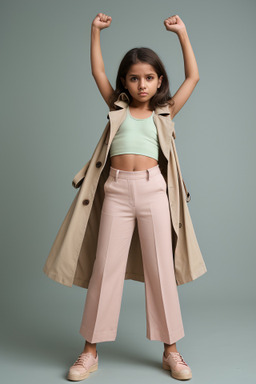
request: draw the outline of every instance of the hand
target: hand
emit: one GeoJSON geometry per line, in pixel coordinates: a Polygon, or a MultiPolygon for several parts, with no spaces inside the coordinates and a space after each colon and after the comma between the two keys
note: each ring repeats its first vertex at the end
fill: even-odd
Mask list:
{"type": "Polygon", "coordinates": [[[100,30],[105,29],[103,28],[108,28],[110,25],[112,20],[111,16],[109,16],[103,13],[98,13],[94,20],[93,19],[92,26],[98,28],[100,30]]]}
{"type": "Polygon", "coordinates": [[[183,22],[178,15],[174,15],[164,20],[164,24],[167,30],[170,31],[177,33],[178,33],[182,30],[186,30],[185,24],[183,22]]]}

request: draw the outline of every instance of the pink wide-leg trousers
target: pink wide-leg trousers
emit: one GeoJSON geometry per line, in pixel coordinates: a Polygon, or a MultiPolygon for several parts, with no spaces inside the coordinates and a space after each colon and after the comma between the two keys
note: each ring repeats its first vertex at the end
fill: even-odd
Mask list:
{"type": "Polygon", "coordinates": [[[147,331],[146,337],[151,340],[159,340],[166,343],[171,344],[184,337],[184,331],[177,288],[174,271],[171,234],[171,220],[165,180],[158,165],[142,171],[124,171],[110,167],[109,175],[104,185],[105,194],[101,214],[96,256],[90,281],[88,286],[80,332],[83,337],[91,343],[114,341],[116,337],[122,297],[125,273],[129,249],[135,225],[135,220],[137,220],[142,256],[145,284],[147,331]]]}

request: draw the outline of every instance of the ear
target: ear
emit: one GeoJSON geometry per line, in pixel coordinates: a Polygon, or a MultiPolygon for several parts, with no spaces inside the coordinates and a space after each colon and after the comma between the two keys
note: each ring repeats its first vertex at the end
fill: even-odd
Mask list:
{"type": "Polygon", "coordinates": [[[159,78],[158,83],[158,88],[160,88],[162,83],[163,77],[163,76],[162,74],[159,78]]]}

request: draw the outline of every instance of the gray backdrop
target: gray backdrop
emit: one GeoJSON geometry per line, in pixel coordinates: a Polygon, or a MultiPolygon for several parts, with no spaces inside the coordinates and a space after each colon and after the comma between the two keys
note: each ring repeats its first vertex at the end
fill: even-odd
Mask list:
{"type": "MultiPolygon", "coordinates": [[[[52,281],[44,274],[42,269],[60,225],[77,191],[71,185],[73,177],[90,158],[107,121],[107,107],[98,90],[90,69],[90,24],[99,11],[113,16],[111,27],[102,31],[101,40],[106,72],[113,86],[120,61],[126,51],[136,46],[146,46],[155,50],[164,62],[168,73],[173,95],[184,80],[184,66],[181,48],[178,38],[174,33],[165,31],[163,20],[177,13],[184,22],[198,63],[200,80],[190,98],[180,112],[175,116],[176,144],[184,180],[192,197],[189,208],[199,243],[208,271],[203,277],[178,287],[186,337],[177,342],[177,348],[192,368],[193,380],[197,383],[232,383],[254,378],[253,354],[255,341],[255,255],[253,242],[255,237],[255,85],[255,20],[256,2],[251,0],[202,1],[198,0],[171,1],[137,0],[121,1],[15,0],[1,0],[0,18],[1,60],[1,330],[1,377],[12,382],[63,383],[67,371],[83,348],[84,340],[79,332],[86,291],[78,287],[69,288],[52,281]]],[[[124,286],[122,304],[116,341],[98,344],[99,370],[90,376],[91,382],[149,382],[174,380],[161,367],[163,343],[146,339],[144,283],[127,280],[124,286]]]]}

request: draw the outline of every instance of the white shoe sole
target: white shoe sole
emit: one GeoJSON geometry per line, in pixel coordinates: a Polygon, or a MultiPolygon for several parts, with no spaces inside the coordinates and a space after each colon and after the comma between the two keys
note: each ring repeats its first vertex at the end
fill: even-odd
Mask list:
{"type": "Polygon", "coordinates": [[[96,363],[96,364],[92,366],[84,373],[79,375],[77,374],[72,374],[70,371],[68,374],[67,379],[73,381],[78,381],[83,380],[89,377],[90,373],[96,371],[98,368],[98,363],[96,363]]]}
{"type": "Polygon", "coordinates": [[[172,377],[180,380],[187,380],[192,378],[192,373],[184,374],[178,372],[172,371],[172,370],[168,363],[163,362],[163,369],[168,370],[170,370],[171,372],[172,377]]]}

